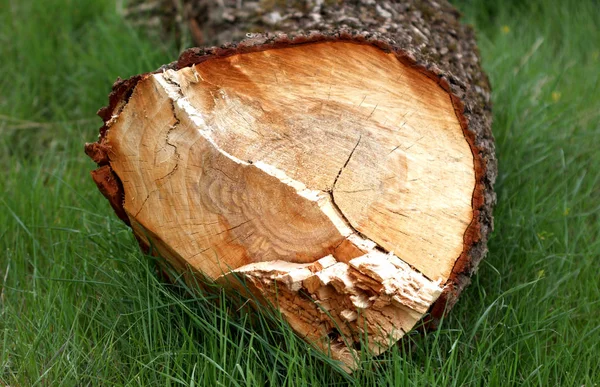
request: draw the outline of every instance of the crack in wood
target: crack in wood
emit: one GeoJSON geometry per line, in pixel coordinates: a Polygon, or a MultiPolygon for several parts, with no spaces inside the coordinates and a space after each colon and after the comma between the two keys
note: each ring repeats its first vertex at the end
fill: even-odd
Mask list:
{"type": "Polygon", "coordinates": [[[181,159],[181,156],[178,151],[177,145],[173,144],[174,143],[169,142],[169,137],[172,132],[177,129],[180,124],[180,120],[177,115],[173,100],[169,99],[171,106],[173,114],[174,119],[176,120],[175,124],[170,127],[166,134],[165,139],[165,143],[173,148],[177,160],[172,170],[163,176],[156,179],[155,182],[161,181],[174,174],[179,167],[179,163],[181,159]]]}
{"type": "Polygon", "coordinates": [[[144,207],[146,203],[150,197],[152,193],[156,192],[156,190],[152,190],[154,191],[149,192],[144,200],[140,206],[139,210],[136,213],[133,217],[133,218],[137,218],[139,214],[140,214],[144,207]]]}
{"type": "Polygon", "coordinates": [[[359,134],[359,137],[357,142],[351,151],[345,162],[338,172],[330,190],[332,194],[334,190],[338,180],[342,172],[347,166],[350,161],[362,138],[362,134],[359,134]]]}

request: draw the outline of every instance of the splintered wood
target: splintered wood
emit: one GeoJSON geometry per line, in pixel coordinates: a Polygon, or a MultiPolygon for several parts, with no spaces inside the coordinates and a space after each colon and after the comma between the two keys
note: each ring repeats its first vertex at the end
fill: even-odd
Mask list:
{"type": "Polygon", "coordinates": [[[243,277],[252,294],[277,306],[295,330],[324,351],[353,368],[360,340],[367,332],[370,352],[378,353],[390,347],[422,317],[439,296],[465,246],[464,236],[474,217],[472,198],[476,182],[473,152],[465,136],[451,96],[436,80],[390,53],[369,44],[339,41],[330,41],[214,57],[181,69],[145,74],[137,83],[130,96],[112,114],[102,146],[107,149],[110,166],[123,185],[125,213],[137,237],[183,271],[188,266],[220,282],[230,282],[233,276],[243,277]]]}
{"type": "MultiPolygon", "coordinates": [[[[340,262],[330,255],[310,264],[300,264],[283,261],[261,262],[244,266],[234,271],[236,276],[242,275],[246,280],[245,284],[254,295],[265,297],[277,307],[295,329],[325,352],[353,369],[356,358],[355,347],[347,344],[361,342],[361,337],[369,337],[368,345],[371,353],[378,354],[390,347],[415,325],[442,291],[438,283],[429,280],[392,254],[387,254],[374,250],[362,256],[351,259],[348,263],[340,262]]],[[[225,284],[230,279],[227,274],[225,284]]]]}

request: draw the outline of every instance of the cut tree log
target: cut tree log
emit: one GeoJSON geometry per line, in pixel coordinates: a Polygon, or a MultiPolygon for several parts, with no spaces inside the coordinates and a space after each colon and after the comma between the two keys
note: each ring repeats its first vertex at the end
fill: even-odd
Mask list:
{"type": "MultiPolygon", "coordinates": [[[[141,247],[162,256],[182,273],[188,269],[239,290],[261,302],[274,304],[297,333],[353,370],[362,338],[368,333],[368,351],[377,354],[390,347],[427,314],[433,325],[455,302],[485,254],[487,238],[492,229],[493,184],[496,172],[488,81],[480,66],[472,30],[459,24],[457,13],[445,2],[362,2],[338,7],[373,32],[347,30],[343,24],[321,21],[313,32],[302,33],[303,22],[287,25],[282,32],[253,34],[240,43],[185,51],[179,60],[156,71],[115,82],[108,107],[98,111],[104,122],[98,142],[86,145],[86,153],[100,166],[91,175],[120,218],[132,227],[141,247]],[[418,14],[409,12],[402,23],[398,15],[418,4],[418,14]]],[[[321,4],[318,14],[340,13],[321,4]]]]}

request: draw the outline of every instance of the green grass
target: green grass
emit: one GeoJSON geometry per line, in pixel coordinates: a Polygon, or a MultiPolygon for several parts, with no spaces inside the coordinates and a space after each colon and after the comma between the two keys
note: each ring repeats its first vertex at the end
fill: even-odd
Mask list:
{"type": "Polygon", "coordinates": [[[113,79],[154,69],[178,56],[176,44],[156,42],[125,26],[111,1],[55,0],[33,1],[0,0],[0,265],[0,385],[223,385],[244,386],[267,385],[504,385],[508,384],[593,386],[600,381],[600,53],[600,4],[596,1],[502,2],[500,6],[483,0],[459,1],[458,5],[477,28],[483,60],[494,87],[494,128],[500,165],[495,233],[490,243],[490,253],[473,282],[440,330],[425,336],[413,335],[407,345],[365,362],[363,369],[349,377],[313,351],[285,327],[236,311],[219,293],[191,298],[183,295],[185,289],[170,289],[156,279],[153,263],[139,252],[130,231],[118,221],[88,176],[94,166],[83,153],[83,142],[95,140],[100,122],[94,112],[104,104],[113,79]]]}

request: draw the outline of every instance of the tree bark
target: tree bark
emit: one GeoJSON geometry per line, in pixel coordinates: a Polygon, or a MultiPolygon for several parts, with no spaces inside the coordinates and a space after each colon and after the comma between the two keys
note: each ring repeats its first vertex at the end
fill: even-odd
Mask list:
{"type": "Polygon", "coordinates": [[[100,166],[91,175],[120,218],[132,228],[143,249],[151,247],[179,270],[191,269],[278,307],[291,326],[310,342],[353,370],[361,337],[369,334],[369,351],[379,354],[399,339],[425,315],[432,326],[453,306],[487,251],[486,243],[493,226],[492,212],[496,166],[488,79],[482,71],[472,29],[459,23],[459,13],[444,1],[366,1],[340,2],[222,2],[183,1],[183,15],[197,41],[222,46],[185,51],[177,61],[152,72],[114,83],[108,106],[98,111],[104,122],[98,142],[86,145],[86,153],[100,166]],[[242,277],[243,285],[231,277],[242,277]]]}

